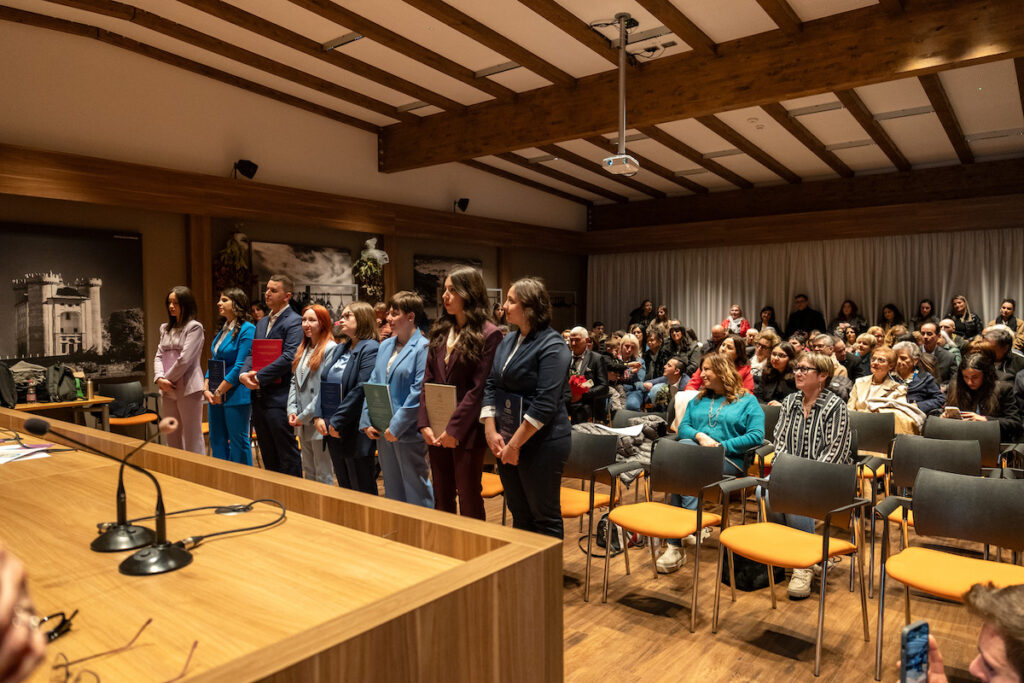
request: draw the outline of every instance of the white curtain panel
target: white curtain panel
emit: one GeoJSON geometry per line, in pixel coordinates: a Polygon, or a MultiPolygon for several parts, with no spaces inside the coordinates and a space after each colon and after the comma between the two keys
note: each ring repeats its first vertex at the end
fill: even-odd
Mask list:
{"type": "Polygon", "coordinates": [[[856,301],[862,316],[874,325],[884,304],[894,303],[909,320],[915,313],[921,298],[932,298],[940,315],[947,313],[952,296],[965,294],[973,311],[985,322],[995,318],[1002,297],[1018,299],[1018,317],[1024,304],[1024,228],[906,235],[882,235],[870,238],[814,241],[754,246],[703,248],[591,255],[588,263],[587,324],[601,319],[609,331],[625,326],[630,312],[645,299],[668,306],[670,316],[695,329],[700,339],[708,338],[711,326],[726,318],[731,304],[740,304],[745,316],[754,324],[763,305],[774,306],[780,326],[784,326],[796,293],[806,293],[811,307],[823,312],[827,322],[834,317],[844,299],[856,301]]]}

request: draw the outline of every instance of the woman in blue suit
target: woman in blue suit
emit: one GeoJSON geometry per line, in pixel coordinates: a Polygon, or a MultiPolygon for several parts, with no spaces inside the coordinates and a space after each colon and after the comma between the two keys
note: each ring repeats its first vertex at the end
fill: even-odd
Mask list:
{"type": "Polygon", "coordinates": [[[567,380],[571,354],[560,334],[551,328],[551,305],[548,293],[540,279],[523,278],[510,287],[504,307],[508,322],[518,327],[517,331],[507,335],[498,346],[485,390],[481,413],[487,444],[499,461],[498,468],[514,527],[560,538],[564,537],[559,491],[562,472],[571,450],[570,426],[563,396],[567,380]],[[495,417],[496,411],[505,407],[498,399],[511,397],[513,403],[522,400],[521,422],[503,433],[495,417]]]}
{"type": "Polygon", "coordinates": [[[362,385],[369,380],[377,357],[379,345],[379,333],[373,308],[365,302],[354,302],[344,308],[339,323],[340,331],[349,340],[334,347],[325,357],[321,372],[321,387],[317,418],[314,423],[318,432],[324,434],[339,486],[377,496],[377,490],[373,454],[373,443],[359,428],[364,396],[362,385]],[[339,384],[341,403],[335,408],[326,402],[325,387],[329,384],[339,384]]]}
{"type": "Polygon", "coordinates": [[[209,439],[213,456],[222,459],[251,465],[250,420],[251,407],[250,390],[239,383],[239,376],[246,358],[250,354],[256,328],[249,320],[249,304],[247,295],[239,288],[229,288],[222,293],[217,303],[218,311],[224,322],[222,327],[213,340],[211,347],[211,359],[223,361],[225,365],[224,379],[218,386],[210,388],[208,372],[204,381],[204,395],[208,403],[209,439]]]}
{"type": "Polygon", "coordinates": [[[429,343],[416,327],[417,320],[423,316],[423,300],[413,292],[401,291],[395,293],[388,303],[387,321],[394,335],[381,344],[370,380],[371,383],[387,384],[392,402],[393,416],[383,434],[372,426],[365,401],[360,426],[369,438],[377,441],[378,456],[384,480],[386,497],[431,508],[435,507],[427,460],[427,446],[417,427],[419,407],[429,343]]]}

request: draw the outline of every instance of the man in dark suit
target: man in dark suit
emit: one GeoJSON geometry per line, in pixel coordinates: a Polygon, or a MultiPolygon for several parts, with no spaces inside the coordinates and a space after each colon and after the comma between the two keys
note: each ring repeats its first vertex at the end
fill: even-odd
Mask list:
{"type": "Polygon", "coordinates": [[[827,327],[821,312],[808,307],[808,299],[806,294],[799,293],[794,298],[795,309],[788,317],[785,334],[788,339],[798,332],[803,332],[808,335],[815,330],[823,333],[827,327]]]}
{"type": "Polygon", "coordinates": [[[271,312],[257,323],[254,345],[259,339],[282,339],[281,355],[258,371],[252,371],[253,359],[251,355],[246,359],[240,381],[252,391],[252,419],[264,465],[269,470],[302,477],[301,459],[294,433],[287,421],[287,400],[292,374],[292,362],[303,337],[300,315],[289,306],[293,288],[292,280],[284,275],[272,275],[268,281],[265,293],[265,301],[271,312]]]}
{"type": "Polygon", "coordinates": [[[1020,371],[1024,369],[1024,356],[1019,355],[1011,352],[1014,340],[1014,334],[1006,325],[996,325],[985,329],[982,334],[983,338],[991,344],[995,354],[995,367],[998,379],[1012,383],[1020,371]]]}
{"type": "Polygon", "coordinates": [[[580,375],[594,383],[579,400],[573,401],[572,391],[566,383],[565,400],[572,423],[585,422],[591,417],[602,417],[605,413],[605,400],[609,394],[609,384],[605,367],[601,354],[587,349],[588,331],[582,327],[575,327],[570,331],[569,346],[572,356],[569,368],[569,376],[580,375]]]}
{"type": "Polygon", "coordinates": [[[924,323],[920,328],[922,342],[921,349],[923,353],[931,354],[934,358],[940,386],[946,386],[956,370],[957,365],[952,354],[943,347],[937,326],[933,323],[924,323]]]}

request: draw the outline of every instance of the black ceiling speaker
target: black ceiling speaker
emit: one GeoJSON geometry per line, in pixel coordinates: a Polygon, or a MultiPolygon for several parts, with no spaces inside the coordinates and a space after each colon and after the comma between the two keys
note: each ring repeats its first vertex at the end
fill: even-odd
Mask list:
{"type": "Polygon", "coordinates": [[[258,165],[250,160],[240,159],[234,163],[234,170],[236,173],[235,178],[239,173],[247,179],[252,179],[255,175],[258,169],[258,165]]]}
{"type": "Polygon", "coordinates": [[[456,207],[463,213],[467,210],[470,200],[467,198],[458,198],[453,204],[453,213],[456,207]]]}

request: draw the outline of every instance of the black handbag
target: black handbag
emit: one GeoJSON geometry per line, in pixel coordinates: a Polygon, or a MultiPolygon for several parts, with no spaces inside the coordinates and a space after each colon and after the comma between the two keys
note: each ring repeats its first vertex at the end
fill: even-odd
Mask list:
{"type": "MultiPolygon", "coordinates": [[[[733,552],[733,561],[736,580],[736,588],[746,592],[750,592],[769,587],[767,565],[748,559],[733,552]]],[[[781,567],[773,567],[774,582],[777,584],[785,581],[785,569],[781,567]]],[[[728,558],[723,562],[721,580],[723,584],[730,585],[728,565],[728,558]]]]}

